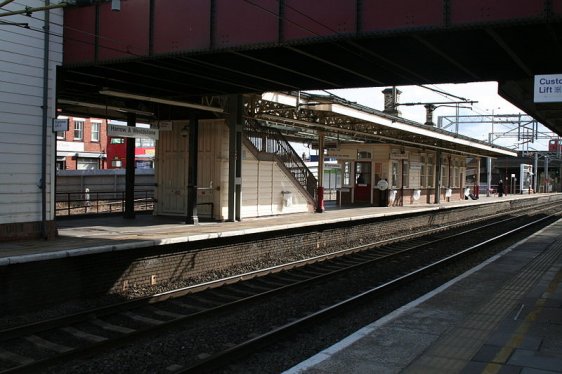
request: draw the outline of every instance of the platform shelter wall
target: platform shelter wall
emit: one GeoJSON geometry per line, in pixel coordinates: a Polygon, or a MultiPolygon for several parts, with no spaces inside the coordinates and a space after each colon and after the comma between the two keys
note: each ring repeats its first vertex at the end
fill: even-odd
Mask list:
{"type": "MultiPolygon", "coordinates": [[[[297,184],[284,169],[284,165],[273,157],[260,161],[243,144],[242,157],[241,218],[247,218],[313,211],[314,208],[297,184]]],[[[209,216],[216,220],[227,220],[228,214],[229,163],[229,130],[225,120],[200,120],[199,125],[198,154],[198,215],[209,216]]],[[[187,121],[174,121],[171,131],[162,131],[157,146],[156,162],[157,198],[157,206],[154,214],[178,216],[185,215],[187,207],[187,169],[189,153],[188,136],[182,136],[182,130],[189,125],[187,121]]]]}

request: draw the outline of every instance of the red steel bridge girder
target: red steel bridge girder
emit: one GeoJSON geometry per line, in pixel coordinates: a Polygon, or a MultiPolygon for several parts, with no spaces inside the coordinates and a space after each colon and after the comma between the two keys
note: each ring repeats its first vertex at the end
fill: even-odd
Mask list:
{"type": "Polygon", "coordinates": [[[119,59],[196,52],[210,52],[217,50],[272,46],[335,39],[350,39],[421,30],[425,31],[477,27],[487,24],[543,23],[562,16],[562,0],[398,0],[394,1],[372,0],[136,0],[122,2],[121,12],[112,12],[108,2],[82,7],[70,7],[65,9],[64,64],[93,63],[119,59]]]}

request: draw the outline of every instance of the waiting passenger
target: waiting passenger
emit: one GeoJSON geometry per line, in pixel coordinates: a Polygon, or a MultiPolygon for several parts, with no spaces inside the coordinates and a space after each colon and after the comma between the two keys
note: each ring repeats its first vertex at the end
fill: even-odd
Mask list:
{"type": "Polygon", "coordinates": [[[499,197],[503,197],[504,191],[503,183],[501,179],[498,182],[497,192],[499,197]]]}
{"type": "Polygon", "coordinates": [[[364,177],[362,173],[361,172],[358,176],[357,180],[357,184],[365,184],[365,182],[364,177]]]}

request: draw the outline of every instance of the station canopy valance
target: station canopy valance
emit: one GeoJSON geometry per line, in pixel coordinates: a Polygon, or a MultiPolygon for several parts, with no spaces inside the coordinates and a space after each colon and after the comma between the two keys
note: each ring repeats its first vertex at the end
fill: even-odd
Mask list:
{"type": "Polygon", "coordinates": [[[273,127],[280,131],[291,141],[305,142],[313,146],[317,146],[319,133],[324,133],[324,148],[333,148],[342,143],[383,143],[398,144],[473,156],[488,157],[516,157],[516,151],[428,125],[423,124],[350,102],[333,95],[322,95],[294,92],[283,93],[279,92],[268,92],[248,100],[247,116],[259,121],[266,126],[273,127]]]}

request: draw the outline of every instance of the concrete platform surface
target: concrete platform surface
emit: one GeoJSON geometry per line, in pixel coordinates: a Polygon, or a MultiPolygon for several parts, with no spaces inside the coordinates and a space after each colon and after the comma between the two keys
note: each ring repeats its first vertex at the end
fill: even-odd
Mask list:
{"type": "Polygon", "coordinates": [[[289,374],[303,373],[312,374],[345,373],[505,373],[537,374],[562,373],[562,219],[547,228],[508,249],[501,254],[387,316],[365,327],[338,343],[285,372],[289,374]]]}
{"type": "Polygon", "coordinates": [[[341,208],[327,201],[325,213],[305,213],[263,217],[247,219],[237,222],[224,222],[202,223],[195,225],[185,224],[183,217],[161,217],[143,214],[139,214],[133,219],[125,219],[120,216],[97,216],[57,220],[58,237],[53,240],[28,240],[0,242],[0,266],[12,264],[74,256],[163,245],[264,232],[268,231],[381,217],[475,205],[486,204],[541,197],[560,194],[507,195],[501,198],[494,196],[489,197],[483,196],[478,200],[465,200],[435,204],[425,204],[396,207],[365,207],[341,208]]]}

